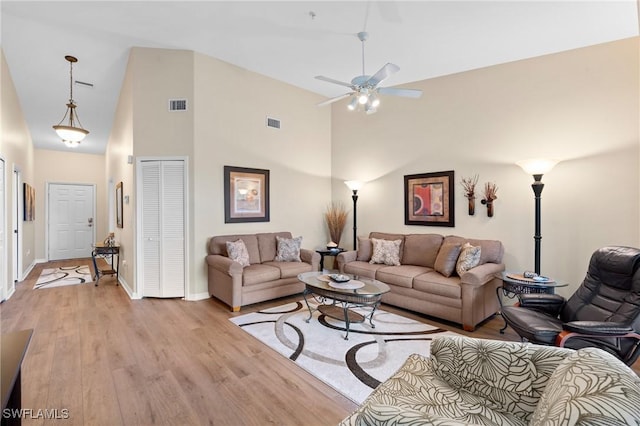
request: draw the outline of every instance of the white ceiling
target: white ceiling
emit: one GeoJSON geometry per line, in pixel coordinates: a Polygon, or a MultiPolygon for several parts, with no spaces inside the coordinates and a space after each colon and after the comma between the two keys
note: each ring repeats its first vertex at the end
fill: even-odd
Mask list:
{"type": "Polygon", "coordinates": [[[280,1],[193,1],[132,2],[100,1],[1,1],[1,42],[36,149],[66,149],[51,127],[62,119],[69,93],[69,65],[63,57],[70,53],[80,60],[74,67],[74,79],[94,84],[93,88],[74,85],[74,98],[82,125],[91,132],[76,151],[88,153],[103,153],[108,139],[130,48],[136,46],[193,50],[326,96],[335,96],[345,92],[346,88],[313,79],[318,74],[344,81],[362,73],[361,45],[355,34],[365,29],[371,34],[366,44],[366,74],[372,74],[388,61],[397,64],[401,70],[382,84],[390,86],[635,36],[639,35],[638,0],[534,1],[451,1],[280,1]]]}

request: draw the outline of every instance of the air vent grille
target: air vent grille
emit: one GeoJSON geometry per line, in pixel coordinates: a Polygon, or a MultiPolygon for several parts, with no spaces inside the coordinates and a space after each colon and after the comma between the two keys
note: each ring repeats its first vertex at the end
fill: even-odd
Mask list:
{"type": "Polygon", "coordinates": [[[170,99],[169,102],[169,111],[187,111],[187,100],[185,99],[170,99]]]}
{"type": "Polygon", "coordinates": [[[280,129],[281,127],[281,121],[277,119],[269,117],[267,117],[266,122],[267,127],[275,128],[276,129],[280,129]]]}

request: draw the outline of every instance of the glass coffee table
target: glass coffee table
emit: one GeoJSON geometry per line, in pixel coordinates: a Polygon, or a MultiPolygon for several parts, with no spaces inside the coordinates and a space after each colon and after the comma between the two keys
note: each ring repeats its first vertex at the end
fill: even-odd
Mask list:
{"type": "Polygon", "coordinates": [[[343,339],[347,340],[351,323],[360,323],[368,320],[372,328],[376,328],[372,320],[375,311],[381,302],[382,295],[390,291],[388,285],[376,280],[346,274],[351,279],[345,283],[336,282],[328,276],[332,274],[324,274],[319,271],[299,274],[298,279],[306,285],[303,294],[310,316],[305,320],[308,324],[312,317],[314,311],[309,303],[309,297],[313,298],[318,304],[317,310],[328,317],[345,322],[346,333],[343,339]],[[367,308],[371,311],[365,315],[355,312],[352,308],[367,308]]]}

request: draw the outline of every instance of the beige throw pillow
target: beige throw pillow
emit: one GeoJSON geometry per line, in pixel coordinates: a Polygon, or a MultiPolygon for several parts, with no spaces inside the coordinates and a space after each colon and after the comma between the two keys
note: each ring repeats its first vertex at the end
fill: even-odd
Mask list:
{"type": "Polygon", "coordinates": [[[276,235],[277,245],[277,253],[274,261],[291,262],[301,262],[300,255],[300,249],[302,240],[302,236],[290,239],[280,237],[276,235]]]}
{"type": "Polygon", "coordinates": [[[460,254],[457,261],[456,268],[456,273],[460,276],[480,263],[481,253],[481,246],[473,246],[469,243],[465,243],[462,247],[460,254]]]}
{"type": "Polygon", "coordinates": [[[368,262],[371,258],[373,249],[371,240],[369,238],[359,237],[358,238],[357,261],[364,261],[368,262]]]}
{"type": "Polygon", "coordinates": [[[373,246],[373,253],[369,263],[374,264],[383,264],[393,266],[400,266],[400,261],[399,256],[402,240],[396,240],[392,241],[380,239],[371,238],[373,246]]]}
{"type": "Polygon", "coordinates": [[[250,264],[248,251],[245,244],[243,240],[239,239],[237,241],[233,242],[230,241],[226,242],[226,246],[228,257],[232,260],[237,262],[244,267],[249,266],[250,264]]]}
{"type": "Polygon", "coordinates": [[[456,244],[446,243],[441,246],[439,251],[434,265],[434,269],[441,274],[446,277],[450,277],[455,269],[457,260],[461,250],[461,244],[456,244]]]}

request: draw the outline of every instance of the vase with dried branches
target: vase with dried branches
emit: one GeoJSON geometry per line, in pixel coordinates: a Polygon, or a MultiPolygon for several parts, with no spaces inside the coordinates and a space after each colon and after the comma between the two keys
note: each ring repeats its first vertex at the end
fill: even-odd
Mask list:
{"type": "Polygon", "coordinates": [[[344,205],[340,202],[332,202],[327,208],[325,214],[325,219],[331,240],[331,242],[327,246],[332,246],[339,247],[341,237],[347,221],[348,213],[344,205]]]}
{"type": "Polygon", "coordinates": [[[475,215],[475,188],[478,181],[478,176],[477,174],[473,176],[468,178],[462,178],[461,184],[465,192],[465,196],[468,200],[468,215],[475,215]]]}
{"type": "Polygon", "coordinates": [[[486,182],[484,189],[484,197],[481,201],[482,204],[486,204],[487,208],[487,217],[493,217],[493,202],[497,197],[497,192],[498,188],[496,184],[491,182],[486,182]]]}

